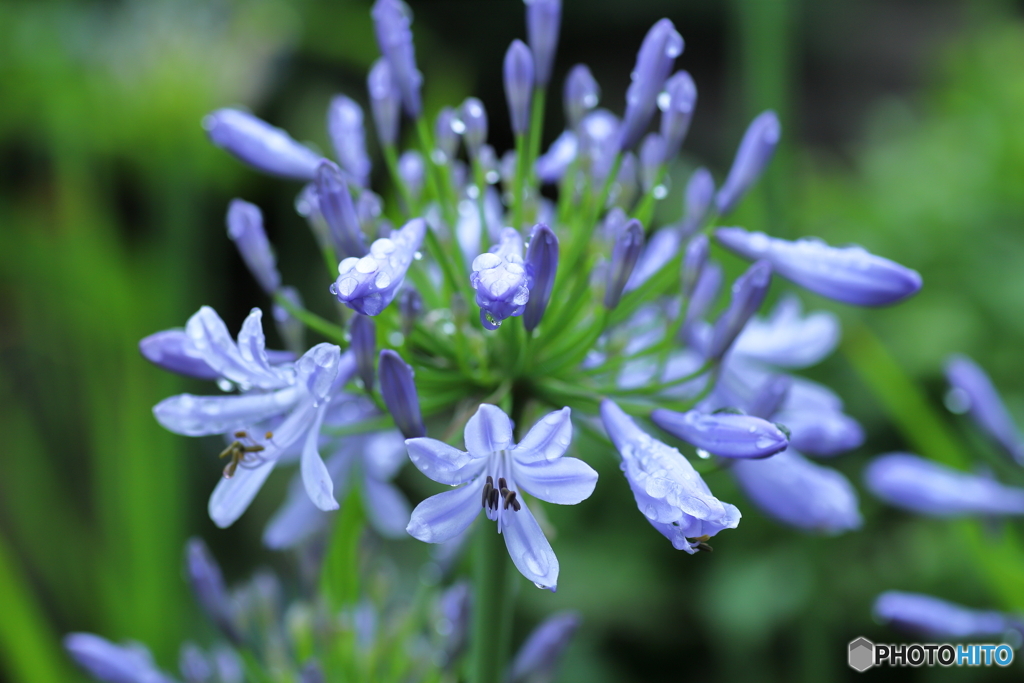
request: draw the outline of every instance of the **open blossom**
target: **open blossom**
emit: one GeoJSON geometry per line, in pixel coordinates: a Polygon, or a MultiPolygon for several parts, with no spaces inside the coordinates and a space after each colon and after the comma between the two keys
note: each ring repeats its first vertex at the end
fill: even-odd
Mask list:
{"type": "Polygon", "coordinates": [[[553,412],[538,421],[520,443],[514,443],[511,421],[501,408],[483,403],[466,425],[464,434],[467,451],[461,451],[440,441],[425,437],[405,441],[413,464],[435,482],[459,487],[427,498],[414,509],[407,531],[422,542],[441,543],[455,537],[470,525],[482,509],[490,520],[496,521],[514,564],[521,573],[541,588],[555,589],[558,576],[558,561],[539,525],[520,495],[521,490],[545,502],[567,505],[576,504],[590,496],[596,484],[598,474],[582,460],[563,456],[571,441],[572,429],[569,408],[553,412]]]}
{"type": "Polygon", "coordinates": [[[702,543],[722,530],[737,527],[741,514],[735,506],[719,501],[690,463],[674,448],[652,438],[637,426],[613,401],[607,399],[601,403],[601,415],[605,429],[622,457],[621,467],[633,492],[638,507],[654,528],[671,541],[674,547],[692,554],[703,548],[702,543]]]}
{"type": "Polygon", "coordinates": [[[188,321],[185,333],[198,356],[222,378],[240,387],[243,393],[217,396],[198,396],[184,394],[166,399],[153,408],[154,415],[160,424],[172,432],[190,436],[225,435],[232,441],[223,455],[231,458],[222,479],[210,497],[209,514],[218,526],[228,527],[244,512],[279,459],[298,449],[305,488],[313,502],[322,509],[337,509],[330,477],[318,453],[318,433],[336,381],[346,382],[356,370],[351,352],[342,357],[339,347],[329,344],[320,344],[311,348],[298,361],[278,366],[271,365],[265,352],[261,310],[254,308],[244,323],[236,341],[232,340],[222,320],[210,307],[204,307],[188,321]]]}

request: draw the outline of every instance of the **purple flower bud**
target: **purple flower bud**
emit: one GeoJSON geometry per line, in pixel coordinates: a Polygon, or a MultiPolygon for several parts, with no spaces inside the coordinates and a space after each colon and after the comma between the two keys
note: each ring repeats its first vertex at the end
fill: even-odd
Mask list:
{"type": "Polygon", "coordinates": [[[410,334],[415,323],[422,313],[423,309],[423,301],[419,292],[411,288],[404,288],[399,298],[399,308],[401,316],[403,333],[406,337],[410,334]]]}
{"type": "Polygon", "coordinates": [[[811,462],[793,450],[786,450],[769,458],[758,460],[738,460],[732,463],[731,472],[748,498],[768,515],[787,525],[813,532],[835,534],[858,528],[862,522],[858,507],[857,494],[848,479],[836,470],[811,462]]]}
{"type": "Polygon", "coordinates": [[[616,177],[616,182],[612,189],[608,203],[624,207],[631,207],[639,188],[636,155],[631,152],[626,152],[622,157],[616,177]]]}
{"type": "Polygon", "coordinates": [[[213,675],[213,670],[200,648],[193,643],[184,643],[179,654],[179,669],[186,683],[209,683],[213,675]]]}
{"type": "Polygon", "coordinates": [[[656,182],[659,170],[666,157],[666,150],[665,139],[660,135],[653,132],[644,137],[640,149],[640,175],[644,192],[650,192],[656,182]]]}
{"type": "Polygon", "coordinates": [[[619,132],[618,151],[624,151],[636,145],[648,126],[656,108],[658,96],[662,91],[676,58],[681,54],[684,48],[684,41],[668,18],[657,21],[648,32],[640,48],[631,77],[632,81],[626,95],[627,105],[622,127],[619,132]]]}
{"type": "Polygon", "coordinates": [[[922,287],[922,280],[917,272],[887,259],[872,254],[858,246],[832,247],[819,240],[807,238],[791,241],[771,237],[759,232],[752,233],[740,228],[717,228],[714,236],[722,245],[747,259],[762,259],[770,263],[774,272],[815,293],[840,302],[862,306],[883,306],[898,302],[916,293],[922,287]]]}
{"type": "Polygon", "coordinates": [[[368,189],[364,189],[359,195],[358,199],[355,204],[355,212],[360,228],[362,234],[374,234],[380,236],[388,236],[383,234],[379,234],[378,225],[383,209],[383,203],[380,196],[368,189]]]}
{"type": "Polygon", "coordinates": [[[718,359],[724,355],[752,316],[757,312],[766,295],[771,282],[772,268],[767,261],[757,261],[744,274],[737,278],[732,287],[732,298],[728,307],[715,324],[708,353],[709,358],[718,359]]]}
{"type": "Polygon", "coordinates": [[[705,167],[699,167],[693,173],[688,182],[685,193],[685,215],[681,229],[684,236],[692,234],[700,229],[707,217],[715,191],[714,181],[710,172],[705,167]]]}
{"type": "Polygon", "coordinates": [[[636,219],[632,219],[626,225],[616,240],[612,252],[611,261],[603,303],[606,308],[610,310],[615,308],[619,302],[625,286],[636,264],[644,243],[644,232],[642,224],[636,219]]]}
{"type": "Polygon", "coordinates": [[[355,178],[359,185],[363,187],[368,186],[371,163],[366,151],[365,140],[364,115],[361,107],[352,98],[342,95],[332,98],[328,111],[327,129],[341,167],[355,178]]]}
{"type": "Polygon", "coordinates": [[[300,180],[312,180],[322,157],[293,139],[287,133],[246,112],[235,109],[226,108],[214,111],[203,119],[202,124],[213,144],[224,149],[245,163],[263,172],[300,180]]]}
{"type": "Polygon", "coordinates": [[[776,425],[761,418],[743,414],[723,413],[708,414],[693,410],[683,413],[662,409],[655,409],[651,416],[652,421],[664,430],[706,452],[717,456],[731,458],[763,458],[784,450],[788,445],[788,438],[776,425]]]}
{"type": "Polygon", "coordinates": [[[460,109],[459,116],[463,128],[462,135],[471,159],[476,158],[479,154],[481,147],[485,144],[488,133],[488,121],[486,111],[482,102],[473,96],[465,100],[460,109]]]}
{"type": "Polygon", "coordinates": [[[523,314],[523,323],[526,330],[531,332],[540,323],[549,302],[557,271],[559,255],[559,242],[553,231],[546,224],[537,224],[531,234],[526,256],[526,268],[529,281],[529,298],[523,314]]]}
{"type": "Polygon", "coordinates": [[[873,611],[877,619],[900,630],[925,636],[931,639],[963,639],[987,636],[1003,636],[1009,629],[1020,627],[1013,620],[998,612],[975,610],[928,595],[896,591],[887,591],[876,598],[873,611]]]}
{"type": "Polygon", "coordinates": [[[420,91],[422,76],[417,68],[412,33],[410,28],[412,19],[410,9],[401,0],[376,0],[371,12],[374,22],[377,41],[383,55],[388,62],[393,80],[401,94],[404,109],[410,118],[418,118],[422,109],[420,91]]]}
{"type": "Polygon", "coordinates": [[[670,227],[655,232],[647,243],[626,285],[624,292],[629,292],[639,287],[656,274],[676,256],[681,245],[678,232],[670,227]]]}
{"type": "Polygon", "coordinates": [[[781,127],[775,112],[768,110],[757,116],[748,127],[739,146],[727,179],[716,196],[716,203],[719,214],[724,215],[730,212],[760,176],[773,155],[780,139],[781,127]]]}
{"type": "Polygon", "coordinates": [[[401,94],[393,78],[390,66],[386,58],[381,58],[374,63],[368,75],[367,86],[371,109],[373,115],[378,137],[382,146],[387,147],[393,146],[397,143],[400,119],[401,94]]]}
{"type": "Polygon", "coordinates": [[[476,292],[475,301],[481,307],[480,317],[482,325],[489,330],[494,330],[508,317],[521,316],[530,297],[527,272],[522,256],[523,244],[519,233],[513,228],[504,228],[501,233],[498,243],[488,252],[479,255],[473,260],[470,284],[476,292]]]}
{"type": "Polygon", "coordinates": [[[830,457],[853,450],[863,444],[865,437],[864,431],[856,420],[839,411],[820,410],[781,411],[772,418],[790,431],[790,446],[804,454],[823,457],[830,457]]]}
{"type": "Polygon", "coordinates": [[[595,183],[602,183],[609,173],[617,152],[615,144],[615,139],[619,126],[619,120],[615,115],[604,109],[598,109],[584,116],[581,122],[579,130],[579,137],[580,155],[585,164],[584,168],[588,170],[595,183]]]}
{"type": "Polygon", "coordinates": [[[367,391],[373,391],[375,370],[374,365],[376,353],[376,332],[374,320],[367,316],[357,314],[353,319],[350,326],[351,346],[355,355],[358,375],[362,380],[367,391]]]}
{"type": "Polygon", "coordinates": [[[367,251],[349,189],[341,170],[332,161],[324,160],[319,166],[316,177],[318,207],[328,227],[332,243],[340,257],[363,257],[367,251]]]}
{"type": "Polygon", "coordinates": [[[459,581],[443,592],[438,602],[439,619],[436,630],[444,637],[445,664],[449,669],[460,656],[468,643],[468,630],[471,612],[472,594],[470,584],[466,581],[459,581]]]}
{"type": "Polygon", "coordinates": [[[709,240],[705,234],[698,234],[690,240],[687,246],[683,260],[682,281],[682,296],[687,300],[692,298],[700,277],[708,260],[709,252],[709,240]]]}
{"type": "Polygon", "coordinates": [[[564,106],[568,128],[573,129],[577,128],[585,115],[597,106],[600,96],[600,88],[587,66],[583,64],[577,64],[570,71],[566,78],[564,89],[564,106]]]}
{"type": "Polygon", "coordinates": [[[458,151],[459,135],[454,125],[458,122],[455,110],[450,107],[444,107],[439,112],[435,122],[435,137],[434,141],[436,150],[441,152],[444,156],[443,160],[438,159],[439,163],[446,163],[454,158],[458,151]]]}
{"type": "Polygon", "coordinates": [[[665,152],[664,161],[668,161],[677,155],[687,134],[695,107],[697,98],[697,90],[692,78],[688,72],[680,71],[671,76],[665,85],[665,91],[659,98],[659,105],[662,111],[660,132],[665,141],[665,152]]]}
{"type": "Polygon", "coordinates": [[[222,376],[202,359],[184,330],[165,330],[145,337],[139,343],[140,354],[152,363],[166,370],[179,374],[206,380],[215,380],[222,376]]]}
{"type": "Polygon", "coordinates": [[[228,235],[235,244],[244,262],[266,293],[272,295],[280,285],[281,278],[276,266],[276,260],[264,230],[262,213],[257,206],[239,199],[234,199],[230,202],[226,220],[228,235]]]}
{"type": "Polygon", "coordinates": [[[229,639],[236,644],[241,643],[241,638],[231,601],[226,590],[220,568],[201,539],[193,537],[188,542],[186,548],[186,562],[188,579],[198,603],[205,613],[224,634],[229,639]]]}
{"type": "Polygon", "coordinates": [[[580,616],[574,612],[564,612],[553,615],[547,619],[530,634],[514,658],[509,676],[509,683],[522,683],[528,681],[550,681],[554,679],[556,669],[564,653],[580,624],[580,616]]]}
{"type": "Polygon", "coordinates": [[[175,683],[173,679],[157,669],[148,650],[140,645],[118,646],[99,636],[88,633],[71,633],[64,637],[63,645],[75,662],[97,680],[106,683],[175,683]]]}
{"type": "Polygon", "coordinates": [[[708,261],[702,269],[699,275],[687,308],[684,327],[689,328],[696,321],[702,319],[714,303],[717,297],[723,281],[723,274],[721,266],[715,261],[708,261]]]}
{"type": "Polygon", "coordinates": [[[576,159],[579,146],[576,134],[566,129],[551,145],[546,153],[540,156],[535,163],[535,171],[539,179],[545,183],[556,183],[560,181],[572,163],[576,159]]]}
{"type": "Polygon", "coordinates": [[[326,683],[327,679],[320,665],[315,661],[309,661],[304,667],[300,676],[300,683],[326,683]]]}
{"type": "Polygon", "coordinates": [[[505,55],[503,68],[505,93],[509,109],[512,130],[518,136],[526,133],[530,124],[530,110],[532,99],[532,92],[534,85],[534,66],[532,54],[527,46],[521,41],[517,39],[512,42],[505,55]]]}
{"type": "Polygon", "coordinates": [[[958,412],[968,412],[978,426],[1008,453],[1019,464],[1024,465],[1024,446],[1019,432],[988,375],[968,357],[954,354],[947,362],[945,372],[952,389],[947,402],[958,412]]]}
{"type": "Polygon", "coordinates": [[[894,453],[877,457],[865,470],[865,482],[874,495],[892,505],[913,512],[940,517],[955,517],[971,515],[1024,515],[1024,489],[1005,486],[989,478],[962,472],[912,454],[894,453]]]}
{"type": "Polygon", "coordinates": [[[414,201],[418,201],[423,188],[425,173],[425,167],[422,155],[418,152],[414,150],[408,150],[401,155],[398,162],[398,172],[402,181],[406,186],[414,201]]]}
{"type": "Polygon", "coordinates": [[[561,0],[524,0],[526,5],[526,22],[528,39],[536,69],[536,84],[540,87],[546,86],[549,81],[557,47],[561,16],[561,0]]]}
{"type": "MultiPolygon", "coordinates": [[[[777,412],[787,399],[789,391],[793,384],[792,378],[785,375],[772,375],[760,385],[747,406],[747,412],[751,415],[765,419],[770,419],[777,412]]],[[[793,446],[792,431],[790,437],[790,445],[793,446]]],[[[789,424],[783,423],[789,430],[789,424]]]]}
{"type": "MultiPolygon", "coordinates": [[[[272,309],[272,314],[278,333],[285,345],[293,354],[300,355],[306,350],[305,339],[305,327],[303,323],[294,317],[283,307],[274,302],[272,309]]],[[[278,294],[285,298],[297,308],[303,309],[304,305],[300,293],[293,287],[287,286],[279,289],[278,294]]]]}
{"type": "Polygon", "coordinates": [[[398,353],[389,349],[380,351],[378,369],[381,396],[398,429],[407,438],[425,437],[426,431],[422,421],[412,367],[404,362],[398,353]]]}
{"type": "Polygon", "coordinates": [[[423,218],[415,218],[400,229],[392,233],[390,238],[377,239],[371,246],[369,253],[361,258],[349,257],[339,263],[339,276],[330,289],[340,302],[364,315],[374,316],[379,314],[394,298],[425,236],[426,224],[423,218]]]}

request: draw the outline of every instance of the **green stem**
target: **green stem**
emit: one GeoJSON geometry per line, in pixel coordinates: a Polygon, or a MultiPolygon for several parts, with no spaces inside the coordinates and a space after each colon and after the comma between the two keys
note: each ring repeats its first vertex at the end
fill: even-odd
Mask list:
{"type": "Polygon", "coordinates": [[[274,301],[307,327],[319,333],[324,337],[344,348],[348,347],[349,343],[345,338],[342,328],[315,314],[303,308],[296,306],[285,297],[279,294],[274,294],[274,301]]]}
{"type": "Polygon", "coordinates": [[[517,134],[515,138],[516,160],[516,170],[513,185],[513,227],[519,230],[523,228],[524,205],[525,199],[524,195],[526,158],[526,150],[527,142],[524,134],[517,134]]]}
{"type": "Polygon", "coordinates": [[[526,168],[526,176],[531,187],[536,187],[535,163],[539,155],[542,140],[546,92],[544,88],[539,87],[534,90],[532,104],[529,134],[528,152],[526,168]]]}
{"type": "Polygon", "coordinates": [[[657,199],[655,195],[658,188],[661,187],[667,172],[667,164],[660,164],[653,183],[650,189],[646,192],[633,213],[633,217],[639,220],[646,228],[650,221],[657,199]]]}
{"type": "Polygon", "coordinates": [[[510,570],[511,563],[502,536],[497,533],[489,519],[482,519],[477,522],[474,562],[474,583],[475,591],[473,604],[470,673],[469,679],[471,683],[501,683],[504,679],[506,664],[510,648],[511,631],[515,594],[515,572],[510,570]]]}

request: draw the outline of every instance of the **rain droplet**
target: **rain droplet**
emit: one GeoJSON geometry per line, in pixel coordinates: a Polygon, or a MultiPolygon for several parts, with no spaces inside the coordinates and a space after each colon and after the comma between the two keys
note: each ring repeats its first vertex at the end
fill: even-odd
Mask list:
{"type": "Polygon", "coordinates": [[[386,272],[382,271],[377,273],[374,282],[375,286],[379,289],[384,289],[388,287],[391,283],[391,277],[386,272]]]}
{"type": "Polygon", "coordinates": [[[652,193],[655,199],[661,200],[665,198],[668,193],[668,188],[664,185],[660,184],[654,187],[652,193]]]}
{"type": "Polygon", "coordinates": [[[712,456],[709,452],[703,449],[697,449],[696,452],[697,456],[702,459],[708,459],[712,456]]]}
{"type": "Polygon", "coordinates": [[[970,396],[963,390],[959,388],[953,388],[946,393],[944,399],[944,403],[948,410],[956,414],[962,414],[967,412],[971,407],[971,403],[970,396]]]}
{"type": "Polygon", "coordinates": [[[225,378],[219,378],[216,382],[218,388],[225,392],[229,392],[234,389],[234,385],[230,381],[225,378]]]}

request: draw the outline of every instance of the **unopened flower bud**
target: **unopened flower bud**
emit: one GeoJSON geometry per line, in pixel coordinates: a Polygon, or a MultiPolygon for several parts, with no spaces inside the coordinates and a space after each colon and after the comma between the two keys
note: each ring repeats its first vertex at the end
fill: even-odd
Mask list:
{"type": "Polygon", "coordinates": [[[618,151],[626,151],[637,144],[649,124],[657,106],[657,98],[662,91],[676,58],[682,53],[685,43],[669,19],[661,19],[652,26],[641,45],[631,77],[632,81],[626,93],[627,106],[622,125],[619,131],[618,151]]]}
{"type": "Polygon", "coordinates": [[[681,227],[681,231],[684,237],[697,232],[704,224],[715,193],[714,181],[710,171],[703,167],[699,167],[691,175],[685,191],[685,216],[681,227]]]}
{"type": "MultiPolygon", "coordinates": [[[[284,342],[287,349],[298,356],[306,350],[305,339],[305,325],[290,314],[288,310],[275,302],[272,309],[272,315],[279,335],[284,342]]],[[[293,287],[287,286],[279,289],[278,294],[289,301],[294,306],[300,309],[304,307],[300,293],[293,287]]]]}
{"type": "Polygon", "coordinates": [[[476,292],[475,299],[481,309],[480,314],[481,323],[487,330],[494,330],[508,317],[521,316],[530,297],[527,272],[522,256],[523,244],[519,233],[513,228],[505,228],[501,233],[498,243],[488,252],[479,255],[473,260],[470,284],[476,292]]]}
{"type": "Polygon", "coordinates": [[[557,47],[561,16],[561,0],[525,0],[526,8],[526,22],[528,41],[531,48],[536,70],[536,82],[539,87],[545,87],[549,81],[557,47]]]}
{"type": "Polygon", "coordinates": [[[460,109],[459,115],[463,128],[463,138],[471,159],[476,158],[487,139],[488,129],[488,121],[486,111],[482,102],[473,96],[465,100],[460,109]]]}
{"type": "Polygon", "coordinates": [[[715,324],[708,353],[708,358],[719,359],[724,355],[752,316],[757,312],[766,295],[771,282],[772,269],[768,262],[759,260],[734,282],[732,289],[732,298],[728,307],[715,324]]]}
{"type": "Polygon", "coordinates": [[[707,452],[721,457],[734,458],[761,458],[780,452],[788,446],[788,438],[776,425],[764,419],[748,415],[729,413],[716,413],[708,414],[693,410],[683,413],[662,409],[655,409],[651,415],[652,421],[667,432],[707,452]]]}
{"type": "Polygon", "coordinates": [[[540,323],[549,302],[557,271],[559,255],[559,243],[555,234],[547,225],[539,224],[532,231],[526,256],[526,266],[529,279],[529,298],[523,316],[523,323],[526,330],[531,332],[540,323]]]}
{"type": "Polygon", "coordinates": [[[374,63],[368,75],[367,87],[371,109],[373,115],[379,141],[383,147],[392,147],[397,143],[400,119],[401,94],[393,78],[390,66],[386,58],[381,58],[374,63]]]}
{"type": "Polygon", "coordinates": [[[425,237],[426,224],[423,218],[415,218],[386,238],[376,240],[371,246],[368,254],[360,258],[351,257],[343,260],[338,267],[339,275],[330,292],[347,306],[364,315],[376,316],[392,301],[425,237]]]}
{"type": "Polygon", "coordinates": [[[425,173],[425,167],[422,155],[418,152],[414,150],[408,150],[401,155],[398,161],[398,173],[400,178],[407,188],[414,202],[418,200],[423,188],[425,173]]]}
{"type": "Polygon", "coordinates": [[[435,122],[435,148],[445,156],[442,163],[446,163],[454,158],[458,150],[459,136],[454,125],[457,121],[456,112],[450,107],[444,107],[439,112],[435,122]]]}
{"type": "Polygon", "coordinates": [[[748,127],[740,144],[727,178],[717,195],[715,200],[719,214],[724,215],[731,211],[753,184],[757,181],[773,155],[780,139],[781,127],[775,112],[768,110],[756,117],[748,127]]]}
{"type": "Polygon", "coordinates": [[[361,187],[368,186],[371,163],[366,151],[365,139],[364,116],[362,109],[355,101],[343,94],[332,98],[328,112],[327,129],[337,156],[340,166],[352,176],[361,187]]]}
{"type": "Polygon", "coordinates": [[[422,109],[420,90],[422,82],[422,76],[417,68],[412,33],[410,28],[412,19],[410,9],[400,0],[377,0],[371,11],[374,22],[377,39],[381,52],[387,60],[395,83],[401,93],[405,112],[413,119],[418,118],[422,109]]]}
{"type": "Polygon", "coordinates": [[[575,129],[582,120],[585,115],[597,106],[600,96],[600,88],[587,66],[583,64],[577,64],[570,71],[566,78],[564,89],[564,108],[569,129],[575,129]]]}
{"type": "Polygon", "coordinates": [[[312,180],[322,157],[293,139],[286,132],[244,111],[227,108],[215,111],[205,117],[202,124],[212,142],[249,165],[264,172],[300,180],[312,180]]]}
{"type": "Polygon", "coordinates": [[[411,333],[416,321],[422,313],[423,309],[423,301],[421,296],[418,291],[410,287],[406,287],[402,292],[399,298],[399,308],[401,316],[403,336],[407,336],[411,333]]]}
{"type": "Polygon", "coordinates": [[[425,437],[426,431],[422,421],[412,367],[405,363],[396,351],[388,349],[380,351],[378,368],[381,396],[398,429],[407,438],[425,437]]]}
{"type": "Polygon", "coordinates": [[[241,642],[241,637],[232,605],[225,587],[223,577],[219,566],[210,553],[205,543],[200,538],[193,538],[188,541],[186,549],[186,561],[187,575],[197,602],[206,614],[221,630],[228,639],[237,644],[241,642]]]}
{"type": "Polygon", "coordinates": [[[353,319],[350,326],[351,346],[355,355],[359,376],[362,380],[367,391],[373,391],[375,370],[374,363],[376,356],[376,327],[373,319],[367,316],[357,314],[353,319]]]}
{"type": "Polygon", "coordinates": [[[677,155],[688,131],[696,103],[697,95],[696,87],[690,74],[685,71],[680,71],[670,77],[666,84],[664,93],[660,96],[664,105],[662,109],[660,132],[662,137],[665,141],[665,152],[664,161],[668,161],[677,155]]]}
{"type": "Polygon", "coordinates": [[[638,220],[632,219],[626,225],[614,243],[611,261],[603,303],[607,309],[614,309],[618,304],[625,286],[635,266],[643,247],[644,239],[643,227],[638,220]]]}
{"type": "Polygon", "coordinates": [[[316,179],[317,193],[319,210],[329,229],[329,235],[339,257],[360,257],[366,254],[366,247],[348,185],[340,169],[332,161],[324,160],[318,169],[316,179]]]}
{"type": "Polygon", "coordinates": [[[281,278],[276,266],[276,260],[264,229],[262,213],[257,206],[239,199],[233,199],[229,205],[227,216],[227,228],[229,236],[235,244],[243,260],[257,281],[267,294],[273,295],[280,285],[281,278]]]}
{"type": "Polygon", "coordinates": [[[512,664],[509,679],[510,683],[523,683],[528,681],[543,680],[548,681],[553,680],[558,665],[580,623],[580,616],[573,612],[564,612],[549,617],[529,635],[517,654],[512,664]]]}
{"type": "Polygon", "coordinates": [[[650,133],[644,137],[640,147],[640,175],[643,192],[650,192],[658,178],[659,171],[666,158],[666,147],[664,138],[660,135],[655,133],[650,133]]]}
{"type": "Polygon", "coordinates": [[[951,402],[951,407],[958,408],[960,412],[967,412],[977,425],[1012,457],[1019,464],[1024,465],[1024,443],[1017,428],[991,380],[984,370],[968,357],[954,354],[946,363],[945,373],[954,393],[955,405],[951,402]]]}
{"type": "Polygon", "coordinates": [[[534,81],[534,66],[532,54],[527,46],[521,41],[516,38],[511,44],[506,53],[504,60],[504,84],[506,97],[508,104],[512,129],[514,134],[521,135],[526,133],[530,124],[530,111],[534,81]]]}

